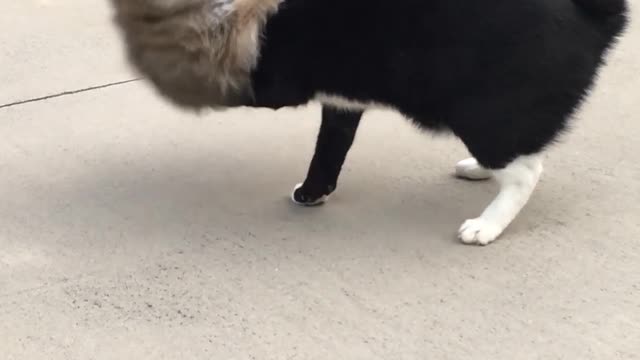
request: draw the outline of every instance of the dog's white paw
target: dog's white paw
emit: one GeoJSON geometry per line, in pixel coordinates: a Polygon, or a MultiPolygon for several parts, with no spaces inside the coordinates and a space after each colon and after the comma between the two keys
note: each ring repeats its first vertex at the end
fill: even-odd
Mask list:
{"type": "Polygon", "coordinates": [[[455,171],[456,176],[460,178],[472,180],[484,180],[488,179],[492,177],[492,171],[488,170],[481,166],[475,158],[469,158],[459,162],[456,166],[455,171]]]}
{"type": "Polygon", "coordinates": [[[496,240],[500,236],[504,229],[498,225],[482,218],[477,218],[475,219],[467,220],[461,227],[458,234],[459,238],[463,243],[468,244],[487,245],[496,240]]]}
{"type": "Polygon", "coordinates": [[[293,191],[291,194],[291,199],[294,204],[301,206],[309,207],[321,205],[328,201],[329,197],[327,194],[317,199],[311,200],[313,199],[305,199],[303,195],[302,197],[298,194],[298,190],[302,188],[303,184],[304,183],[300,183],[295,186],[293,191]]]}

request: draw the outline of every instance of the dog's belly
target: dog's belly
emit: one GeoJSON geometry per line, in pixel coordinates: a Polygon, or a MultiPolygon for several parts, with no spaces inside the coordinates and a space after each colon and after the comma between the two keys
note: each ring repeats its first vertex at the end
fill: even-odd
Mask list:
{"type": "Polygon", "coordinates": [[[371,109],[394,109],[392,106],[372,101],[363,101],[353,100],[343,96],[323,93],[320,92],[316,94],[313,100],[320,102],[324,105],[333,107],[337,109],[351,111],[365,111],[371,109]]]}

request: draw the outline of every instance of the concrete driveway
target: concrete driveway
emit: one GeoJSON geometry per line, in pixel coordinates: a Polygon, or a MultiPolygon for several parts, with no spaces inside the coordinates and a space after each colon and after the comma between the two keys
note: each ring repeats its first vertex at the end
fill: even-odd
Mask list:
{"type": "MultiPolygon", "coordinates": [[[[198,116],[182,113],[165,104],[142,82],[121,83],[135,78],[124,62],[105,0],[6,0],[0,13],[0,308],[0,358],[9,360],[214,359],[394,360],[455,359],[639,359],[640,350],[640,23],[635,21],[609,62],[591,99],[577,116],[574,131],[548,153],[547,171],[531,203],[499,242],[486,248],[462,246],[454,237],[461,221],[478,213],[497,189],[493,183],[464,183],[451,177],[453,164],[467,154],[457,139],[421,135],[394,113],[374,112],[367,115],[335,198],[325,207],[304,210],[290,204],[287,197],[293,185],[304,177],[319,122],[318,106],[274,112],[244,109],[198,116]]],[[[633,0],[635,18],[640,16],[640,2],[633,0]]]]}

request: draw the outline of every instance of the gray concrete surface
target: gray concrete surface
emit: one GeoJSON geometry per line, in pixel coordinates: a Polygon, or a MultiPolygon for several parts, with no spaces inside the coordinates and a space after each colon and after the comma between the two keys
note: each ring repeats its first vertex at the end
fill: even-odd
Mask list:
{"type": "MultiPolygon", "coordinates": [[[[239,110],[195,116],[172,109],[140,82],[0,108],[0,359],[219,359],[412,359],[638,359],[640,355],[640,109],[640,25],[635,21],[602,75],[597,89],[577,118],[574,131],[549,152],[544,178],[530,205],[499,242],[486,248],[461,246],[454,238],[459,223],[480,211],[496,189],[492,183],[467,183],[451,178],[453,164],[467,154],[456,139],[420,135],[394,113],[374,112],[367,116],[337,193],[328,206],[306,210],[289,205],[287,194],[304,175],[319,122],[318,106],[278,111],[239,110]]],[[[103,0],[7,0],[0,15],[0,103],[4,104],[131,79],[103,0]]],[[[640,16],[640,6],[634,1],[634,16],[640,16]]]]}

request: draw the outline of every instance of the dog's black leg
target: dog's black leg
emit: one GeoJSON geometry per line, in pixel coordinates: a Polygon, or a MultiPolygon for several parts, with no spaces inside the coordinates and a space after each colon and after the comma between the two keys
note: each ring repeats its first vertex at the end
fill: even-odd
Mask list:
{"type": "Polygon", "coordinates": [[[353,143],[363,112],[357,112],[332,108],[327,106],[323,106],[322,113],[322,122],[313,159],[311,163],[307,177],[304,183],[296,186],[292,195],[292,200],[296,203],[301,205],[310,206],[322,204],[326,199],[336,188],[339,175],[347,155],[353,143]]]}

